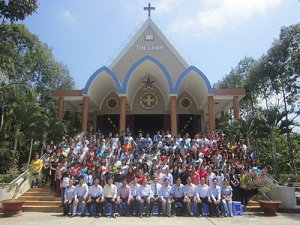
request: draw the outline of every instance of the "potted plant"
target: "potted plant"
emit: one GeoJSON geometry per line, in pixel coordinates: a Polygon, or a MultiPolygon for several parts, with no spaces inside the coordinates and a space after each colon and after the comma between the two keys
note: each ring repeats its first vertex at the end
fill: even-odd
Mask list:
{"type": "Polygon", "coordinates": [[[253,192],[254,196],[253,195],[252,200],[254,200],[258,201],[265,215],[276,215],[276,211],[277,211],[281,202],[282,201],[274,201],[269,198],[266,194],[268,192],[272,189],[273,189],[274,185],[272,181],[268,178],[267,174],[268,172],[267,168],[263,168],[262,170],[257,170],[253,169],[249,171],[246,175],[246,181],[247,179],[246,187],[253,192]]]}
{"type": "MultiPolygon", "coordinates": [[[[22,191],[22,187],[27,181],[30,185],[32,179],[34,178],[32,175],[30,167],[26,166],[24,166],[22,171],[26,171],[22,174],[22,176],[17,177],[20,179],[15,179],[15,180],[7,184],[2,184],[0,185],[7,189],[8,192],[12,191],[13,193],[11,198],[6,200],[1,201],[2,205],[2,211],[6,217],[17,216],[18,216],[22,215],[22,211],[21,209],[24,203],[24,200],[21,200],[17,198],[18,194],[22,191]]],[[[12,177],[16,177],[16,176],[19,172],[18,170],[14,168],[9,170],[10,175],[12,175],[12,177]]]]}

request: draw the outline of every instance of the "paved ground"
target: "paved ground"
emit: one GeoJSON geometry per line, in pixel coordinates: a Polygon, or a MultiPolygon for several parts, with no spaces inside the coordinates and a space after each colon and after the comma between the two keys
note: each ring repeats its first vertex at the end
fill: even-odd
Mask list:
{"type": "Polygon", "coordinates": [[[95,224],[108,225],[115,224],[122,225],[126,225],[138,223],[140,225],[149,224],[154,223],[158,225],[160,224],[167,225],[176,225],[178,224],[183,225],[183,223],[190,225],[197,224],[210,224],[219,225],[228,224],[233,225],[237,224],[239,225],[243,224],[252,225],[270,225],[268,224],[277,225],[287,224],[291,225],[295,224],[299,225],[300,219],[300,214],[277,213],[277,216],[271,217],[267,217],[262,214],[264,213],[247,213],[243,216],[238,216],[231,218],[192,218],[184,217],[162,218],[154,216],[150,218],[124,217],[117,217],[116,219],[110,218],[91,218],[87,217],[83,218],[78,217],[70,218],[66,218],[61,215],[62,214],[50,213],[24,212],[22,216],[17,217],[7,218],[3,217],[3,214],[0,214],[0,225],[6,225],[10,224],[15,225],[32,225],[39,224],[37,225],[70,224],[74,225],[85,224],[93,225],[95,224]]]}

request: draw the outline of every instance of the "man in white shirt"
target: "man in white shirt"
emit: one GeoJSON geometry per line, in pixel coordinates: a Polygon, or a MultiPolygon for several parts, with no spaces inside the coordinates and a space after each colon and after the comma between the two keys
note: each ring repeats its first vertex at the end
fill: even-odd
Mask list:
{"type": "Polygon", "coordinates": [[[196,187],[192,182],[191,177],[188,177],[187,179],[187,183],[184,187],[184,198],[183,202],[186,204],[187,208],[187,212],[188,216],[192,216],[191,205],[192,204],[194,204],[195,210],[197,213],[197,205],[195,200],[196,192],[196,187]]]}
{"type": "Polygon", "coordinates": [[[221,189],[219,185],[218,187],[218,182],[217,178],[214,178],[213,180],[213,184],[209,187],[208,194],[208,202],[213,206],[211,207],[210,208],[210,212],[209,214],[213,216],[212,214],[212,210],[214,211],[218,218],[219,216],[220,218],[220,213],[219,208],[220,210],[221,194],[221,189]]]}
{"type": "Polygon", "coordinates": [[[101,186],[99,184],[99,178],[95,178],[94,181],[94,185],[90,186],[90,188],[88,194],[87,206],[89,214],[90,217],[91,215],[91,205],[94,204],[96,205],[96,217],[99,217],[99,214],[103,207],[102,202],[102,194],[103,190],[101,186]]]}
{"type": "Polygon", "coordinates": [[[136,176],[133,180],[132,184],[130,185],[131,189],[131,193],[130,206],[130,216],[133,216],[133,212],[135,208],[135,214],[137,217],[138,213],[138,208],[139,210],[138,204],[139,200],[138,202],[138,188],[141,186],[137,183],[137,179],[136,176]]]}
{"type": "Polygon", "coordinates": [[[139,202],[139,210],[140,218],[142,218],[143,212],[143,208],[145,202],[146,204],[146,216],[149,217],[150,215],[149,211],[150,205],[150,200],[152,197],[153,196],[151,188],[147,183],[147,179],[146,177],[143,181],[143,183],[139,188],[137,193],[139,202]]]}
{"type": "Polygon", "coordinates": [[[159,192],[159,197],[161,200],[163,215],[165,215],[169,217],[171,217],[171,185],[170,187],[168,178],[165,178],[164,180],[164,184],[161,188],[159,192]]]}
{"type": "Polygon", "coordinates": [[[83,217],[85,216],[84,211],[85,207],[86,199],[88,195],[88,187],[86,183],[84,183],[84,178],[81,176],[79,179],[79,184],[76,185],[74,192],[73,212],[73,213],[71,217],[75,216],[78,203],[81,203],[81,216],[83,217]]]}
{"type": "Polygon", "coordinates": [[[203,204],[205,204],[209,207],[211,207],[211,205],[208,201],[208,194],[209,186],[205,184],[205,179],[203,176],[200,180],[200,184],[197,185],[196,190],[196,200],[198,207],[197,206],[199,214],[198,216],[201,217],[203,216],[203,212],[202,210],[203,204]]]}
{"type": "Polygon", "coordinates": [[[170,168],[168,167],[165,169],[166,173],[163,178],[164,181],[166,177],[167,179],[168,177],[169,183],[170,184],[168,185],[173,186],[173,177],[171,173],[170,172],[170,168]]]}
{"type": "Polygon", "coordinates": [[[162,185],[158,183],[158,177],[154,177],[153,182],[150,186],[153,194],[153,196],[150,200],[150,214],[152,214],[153,206],[154,206],[154,202],[157,202],[158,204],[158,214],[160,217],[162,210],[162,204],[161,206],[162,202],[160,197],[159,199],[159,192],[162,186],[162,185]]]}
{"type": "Polygon", "coordinates": [[[184,190],[184,186],[181,182],[181,179],[179,178],[177,178],[176,182],[177,183],[172,186],[171,191],[172,201],[171,199],[172,207],[172,215],[173,215],[177,214],[175,213],[176,203],[179,202],[183,205],[184,190]]]}
{"type": "Polygon", "coordinates": [[[106,203],[110,203],[112,206],[112,211],[110,216],[114,218],[116,218],[115,213],[114,215],[115,204],[117,196],[117,188],[113,183],[113,178],[111,177],[110,176],[107,180],[107,182],[104,187],[103,190],[103,196],[102,200],[106,206],[106,203]]]}

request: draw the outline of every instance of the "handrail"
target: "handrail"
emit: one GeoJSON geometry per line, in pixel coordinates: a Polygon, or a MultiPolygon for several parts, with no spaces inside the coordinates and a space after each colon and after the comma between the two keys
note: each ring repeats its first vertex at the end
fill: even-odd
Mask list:
{"type": "Polygon", "coordinates": [[[266,175],[267,179],[275,185],[278,186],[282,186],[280,182],[276,180],[272,177],[268,175],[267,176],[266,175]]]}

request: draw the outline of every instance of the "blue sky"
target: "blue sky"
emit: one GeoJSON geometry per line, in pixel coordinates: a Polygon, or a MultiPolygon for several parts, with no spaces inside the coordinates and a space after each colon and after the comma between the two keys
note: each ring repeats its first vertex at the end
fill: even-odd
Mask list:
{"type": "Polygon", "coordinates": [[[257,59],[270,47],[273,40],[278,37],[281,26],[287,26],[300,22],[300,2],[295,0],[159,0],[76,0],[39,0],[38,13],[26,18],[24,23],[32,33],[36,34],[53,49],[53,53],[56,59],[67,65],[74,80],[76,89],[82,89],[91,75],[102,66],[108,66],[110,61],[116,57],[117,52],[121,50],[131,37],[148,17],[148,13],[142,9],[150,2],[152,6],[156,7],[155,11],[151,12],[151,17],[191,66],[195,65],[206,75],[212,84],[226,75],[237,65],[240,60],[246,56],[251,56],[257,59]]]}

